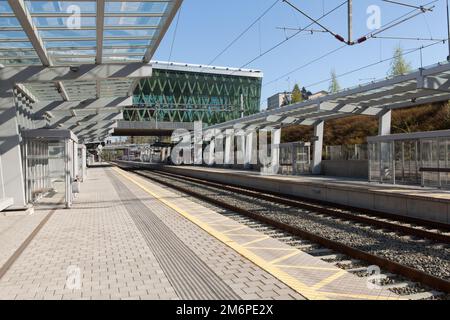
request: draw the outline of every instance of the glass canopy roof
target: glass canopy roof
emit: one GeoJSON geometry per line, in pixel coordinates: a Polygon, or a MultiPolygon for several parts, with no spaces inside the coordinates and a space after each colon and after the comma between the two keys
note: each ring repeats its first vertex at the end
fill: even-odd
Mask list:
{"type": "MultiPolygon", "coordinates": [[[[76,1],[62,0],[43,1],[39,0],[0,0],[0,66],[22,66],[39,65],[44,67],[75,66],[83,64],[103,64],[135,62],[149,63],[152,57],[181,4],[183,0],[80,0],[76,1]]],[[[129,97],[138,81],[132,78],[120,77],[111,79],[58,81],[54,82],[36,82],[20,84],[21,88],[31,94],[36,101],[81,101],[91,99],[129,97]]],[[[74,112],[68,119],[55,117],[59,127],[64,127],[71,121],[76,121],[69,127],[81,137],[92,137],[107,134],[114,124],[117,110],[105,110],[108,114],[105,119],[96,109],[92,118],[83,118],[83,122],[77,119],[84,116],[84,110],[74,112]]]]}
{"type": "Polygon", "coordinates": [[[128,0],[123,1],[113,0],[44,1],[34,0],[0,0],[0,64],[7,65],[72,65],[94,63],[135,62],[141,61],[149,62],[154,52],[179,6],[182,1],[176,0],[128,0]]]}
{"type": "Polygon", "coordinates": [[[450,63],[444,62],[433,66],[425,67],[410,73],[373,82],[314,99],[309,100],[275,109],[265,111],[235,120],[213,125],[208,128],[222,130],[234,128],[239,129],[254,127],[270,127],[288,125],[314,125],[320,121],[324,121],[356,115],[378,116],[387,110],[417,106],[443,101],[450,100],[450,63]]]}

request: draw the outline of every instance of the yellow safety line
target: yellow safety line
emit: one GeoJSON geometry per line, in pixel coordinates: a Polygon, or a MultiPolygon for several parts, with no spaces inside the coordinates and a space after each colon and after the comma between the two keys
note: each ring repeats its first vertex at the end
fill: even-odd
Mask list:
{"type": "Polygon", "coordinates": [[[241,227],[237,227],[229,230],[221,231],[225,234],[230,234],[228,233],[238,231],[240,230],[248,228],[245,226],[239,226],[241,227]]]}
{"type": "Polygon", "coordinates": [[[407,299],[400,297],[402,296],[397,296],[396,298],[395,294],[393,297],[389,296],[373,296],[362,294],[341,293],[330,292],[327,292],[325,293],[329,296],[343,297],[348,298],[361,299],[372,300],[376,299],[387,300],[407,300],[407,299]]]}
{"type": "MultiPolygon", "coordinates": [[[[210,221],[210,223],[208,220],[208,223],[217,224],[222,221],[227,221],[230,219],[228,218],[221,218],[219,219],[215,219],[210,221]]],[[[192,216],[194,216],[193,214],[192,216]]]]}
{"type": "Polygon", "coordinates": [[[254,237],[258,238],[262,237],[261,234],[244,234],[232,233],[228,233],[229,236],[235,236],[250,237],[254,237]]]}
{"type": "Polygon", "coordinates": [[[247,249],[255,249],[268,250],[285,251],[292,251],[297,249],[283,248],[266,247],[258,247],[256,246],[252,247],[246,246],[247,249]]]}
{"type": "Polygon", "coordinates": [[[209,225],[214,225],[212,226],[216,225],[226,227],[234,227],[237,225],[235,224],[229,224],[213,223],[209,223],[209,225]]]}
{"type": "Polygon", "coordinates": [[[313,286],[312,288],[316,290],[320,289],[323,287],[336,280],[347,274],[348,273],[344,270],[339,270],[339,271],[332,275],[324,279],[318,283],[313,286]]]}
{"type": "Polygon", "coordinates": [[[336,268],[319,267],[313,266],[309,266],[291,265],[284,265],[276,264],[276,266],[281,268],[296,269],[314,270],[327,271],[336,271],[336,268]]]}
{"type": "Polygon", "coordinates": [[[269,263],[273,264],[277,264],[277,263],[288,259],[299,254],[301,252],[297,250],[295,250],[295,251],[278,258],[271,261],[269,263]]]}
{"type": "Polygon", "coordinates": [[[241,244],[242,247],[246,247],[251,244],[257,243],[268,239],[270,238],[269,236],[265,236],[259,239],[256,239],[252,241],[246,242],[248,243],[241,244]]]}
{"type": "Polygon", "coordinates": [[[199,213],[197,214],[196,212],[195,216],[206,216],[214,214],[210,212],[206,212],[204,213],[199,213]]]}
{"type": "MultiPolygon", "coordinates": [[[[224,234],[209,226],[209,224],[202,221],[166,199],[162,196],[149,189],[145,186],[120,170],[114,167],[114,169],[117,173],[124,177],[167,206],[195,224],[208,233],[240,254],[287,285],[307,299],[314,300],[328,300],[329,295],[367,299],[373,299],[382,298],[389,299],[389,297],[372,296],[364,295],[344,295],[327,292],[320,292],[303,283],[294,277],[279,268],[278,266],[271,264],[260,257],[224,234]]],[[[251,242],[261,241],[265,239],[258,239],[251,242]]]]}

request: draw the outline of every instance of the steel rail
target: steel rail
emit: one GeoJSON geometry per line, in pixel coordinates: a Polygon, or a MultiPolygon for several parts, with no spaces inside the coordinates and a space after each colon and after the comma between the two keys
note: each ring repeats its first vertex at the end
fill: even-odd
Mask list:
{"type": "Polygon", "coordinates": [[[435,289],[448,293],[450,293],[450,281],[445,280],[413,268],[355,248],[343,244],[339,242],[322,237],[312,233],[290,225],[261,215],[245,209],[238,207],[217,199],[212,198],[203,194],[196,192],[191,189],[179,186],[169,182],[162,180],[139,171],[132,171],[138,175],[175,190],[189,195],[204,201],[246,216],[258,221],[272,226],[296,236],[309,240],[336,251],[347,255],[356,259],[362,260],[380,267],[390,272],[398,274],[410,279],[421,283],[435,289]]]}
{"type": "MultiPolygon", "coordinates": [[[[336,218],[340,218],[366,224],[414,236],[421,237],[440,242],[450,244],[450,236],[445,234],[438,233],[399,224],[394,222],[384,221],[368,217],[361,216],[349,213],[340,212],[335,209],[326,208],[321,205],[316,205],[307,203],[303,200],[289,199],[284,196],[282,197],[256,191],[247,188],[231,186],[196,178],[170,173],[163,171],[156,170],[155,173],[164,175],[168,175],[177,178],[199,183],[209,186],[234,192],[276,203],[303,209],[315,211],[322,214],[336,218]]],[[[357,208],[352,208],[353,211],[361,211],[357,208]]]]}

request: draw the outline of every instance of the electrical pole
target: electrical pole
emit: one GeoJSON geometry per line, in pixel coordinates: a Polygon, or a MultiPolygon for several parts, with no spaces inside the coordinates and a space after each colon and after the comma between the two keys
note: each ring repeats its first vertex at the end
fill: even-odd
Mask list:
{"type": "Polygon", "coordinates": [[[245,95],[241,94],[240,104],[241,118],[244,118],[244,96],[245,95]]]}
{"type": "Polygon", "coordinates": [[[449,50],[449,56],[448,54],[447,60],[450,61],[450,17],[449,4],[449,0],[446,0],[447,12],[447,25],[448,37],[447,42],[449,50]]]}
{"type": "Polygon", "coordinates": [[[352,11],[352,0],[348,0],[348,43],[350,44],[352,41],[352,32],[353,26],[352,11]]]}

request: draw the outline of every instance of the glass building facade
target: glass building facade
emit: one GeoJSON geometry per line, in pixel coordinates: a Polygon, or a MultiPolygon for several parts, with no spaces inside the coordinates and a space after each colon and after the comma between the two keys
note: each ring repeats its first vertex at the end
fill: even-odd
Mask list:
{"type": "Polygon", "coordinates": [[[201,121],[205,124],[212,125],[254,114],[259,112],[261,93],[262,76],[247,76],[237,75],[232,72],[225,74],[216,73],[201,72],[162,69],[154,68],[152,76],[141,80],[136,87],[134,94],[134,107],[124,110],[124,120],[132,121],[181,122],[201,121]]]}

